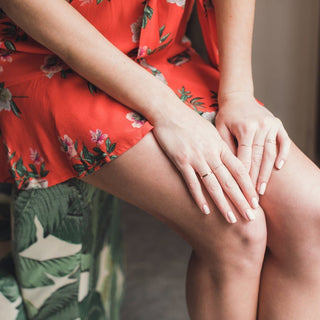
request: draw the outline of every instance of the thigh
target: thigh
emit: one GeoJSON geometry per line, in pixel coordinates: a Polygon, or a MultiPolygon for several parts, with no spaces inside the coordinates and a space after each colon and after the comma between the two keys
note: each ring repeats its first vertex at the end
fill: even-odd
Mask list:
{"type": "Polygon", "coordinates": [[[210,200],[206,193],[211,211],[211,215],[205,215],[200,211],[191,197],[184,182],[175,167],[161,149],[151,131],[137,144],[118,158],[100,169],[96,172],[87,176],[82,179],[140,208],[166,223],[183,237],[197,251],[205,248],[219,250],[226,246],[226,239],[239,239],[239,233],[244,237],[255,232],[264,236],[265,224],[264,216],[261,209],[256,210],[257,218],[254,222],[245,222],[234,208],[238,221],[235,225],[228,224],[210,200]]]}
{"type": "Polygon", "coordinates": [[[274,170],[268,185],[265,195],[260,198],[260,203],[264,210],[267,219],[268,237],[268,245],[274,248],[288,250],[288,244],[294,251],[297,245],[297,240],[301,244],[306,243],[311,240],[320,241],[319,233],[320,211],[320,169],[298,149],[296,145],[292,144],[289,157],[287,162],[281,170],[274,170]],[[279,246],[285,242],[286,246],[279,246]]]}

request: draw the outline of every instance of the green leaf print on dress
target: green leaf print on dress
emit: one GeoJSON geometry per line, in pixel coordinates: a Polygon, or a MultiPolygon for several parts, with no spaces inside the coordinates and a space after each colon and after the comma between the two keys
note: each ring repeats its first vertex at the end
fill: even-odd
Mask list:
{"type": "MultiPolygon", "coordinates": [[[[46,320],[60,319],[67,320],[84,319],[119,320],[120,306],[123,290],[122,244],[120,229],[120,216],[118,200],[112,196],[77,179],[72,179],[66,182],[46,189],[30,190],[25,190],[16,194],[13,208],[14,234],[14,254],[19,284],[22,290],[22,297],[29,319],[46,320]],[[72,238],[67,234],[73,233],[72,238]],[[75,229],[72,224],[78,225],[75,229]],[[65,224],[65,221],[73,222],[65,224]]],[[[1,285],[0,287],[0,306],[1,304],[1,285]]],[[[19,320],[17,317],[7,320],[19,320]]]]}
{"type": "MultiPolygon", "coordinates": [[[[187,91],[183,85],[182,88],[178,90],[178,96],[180,100],[190,106],[200,115],[209,121],[214,124],[216,113],[215,111],[208,112],[204,112],[198,109],[204,107],[205,107],[203,102],[201,101],[204,97],[194,97],[191,91],[187,91]]],[[[209,106],[211,107],[217,107],[217,95],[215,91],[210,90],[212,94],[211,98],[214,100],[214,103],[209,106]]]]}
{"type": "Polygon", "coordinates": [[[140,59],[148,55],[148,56],[159,52],[160,51],[164,49],[172,42],[172,37],[170,40],[169,38],[171,34],[170,32],[164,35],[163,34],[165,27],[165,25],[163,25],[163,26],[159,28],[159,46],[154,48],[150,48],[147,46],[143,46],[139,47],[138,52],[138,58],[140,59]]]}
{"type": "Polygon", "coordinates": [[[83,176],[89,174],[93,172],[98,168],[102,167],[109,160],[113,160],[118,157],[114,154],[113,154],[116,148],[116,143],[112,143],[110,139],[107,134],[103,133],[99,128],[94,131],[90,129],[91,141],[97,145],[90,150],[83,141],[82,144],[82,149],[79,144],[77,139],[73,144],[73,140],[66,134],[62,137],[58,137],[59,141],[61,145],[61,150],[67,154],[68,159],[72,159],[73,163],[73,168],[78,174],[78,176],[83,176]]]}
{"type": "Polygon", "coordinates": [[[145,4],[143,16],[142,21],[142,28],[146,28],[148,20],[151,20],[153,15],[153,10],[149,5],[149,0],[147,0],[142,3],[145,4]]]}
{"type": "Polygon", "coordinates": [[[30,158],[33,162],[28,164],[28,169],[24,164],[23,160],[21,156],[18,158],[17,152],[11,152],[10,148],[5,144],[4,145],[10,162],[11,168],[11,173],[14,178],[16,183],[19,188],[29,189],[33,189],[46,188],[48,185],[48,181],[44,178],[50,173],[45,167],[45,163],[39,152],[30,148],[30,158]]]}

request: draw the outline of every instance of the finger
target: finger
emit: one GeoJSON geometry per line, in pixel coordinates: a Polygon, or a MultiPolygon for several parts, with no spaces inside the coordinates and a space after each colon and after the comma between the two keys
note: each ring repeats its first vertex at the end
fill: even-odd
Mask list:
{"type": "Polygon", "coordinates": [[[236,223],[237,221],[236,217],[231,209],[231,208],[226,198],[220,185],[220,184],[212,171],[208,171],[200,171],[199,174],[205,187],[216,206],[221,213],[229,223],[236,223]]]}
{"type": "MultiPolygon", "coordinates": [[[[207,215],[211,213],[210,212],[209,206],[203,193],[200,182],[194,170],[191,166],[189,166],[180,170],[181,173],[193,198],[200,209],[203,213],[207,215]]],[[[209,167],[208,170],[210,170],[209,167]]]]}
{"type": "Polygon", "coordinates": [[[291,141],[286,131],[282,125],[279,129],[277,139],[278,139],[279,147],[279,151],[278,156],[276,162],[276,168],[280,170],[283,166],[288,157],[290,149],[291,141]]]}
{"type": "Polygon", "coordinates": [[[253,185],[250,177],[247,171],[241,161],[237,158],[232,155],[228,150],[224,150],[221,154],[221,158],[223,162],[239,186],[242,192],[250,206],[255,209],[259,206],[257,194],[253,185]]]}
{"type": "Polygon", "coordinates": [[[277,154],[277,148],[276,139],[278,131],[277,127],[271,129],[266,138],[265,143],[262,162],[261,165],[258,179],[257,184],[257,188],[259,192],[260,196],[264,194],[269,180],[275,163],[275,161],[277,154]]]}
{"type": "Polygon", "coordinates": [[[212,169],[223,190],[227,194],[229,198],[238,210],[241,215],[246,219],[250,221],[256,219],[252,211],[248,202],[244,196],[237,183],[229,171],[222,162],[220,165],[212,169]]]}
{"type": "Polygon", "coordinates": [[[249,172],[251,167],[252,151],[253,135],[245,135],[247,136],[240,137],[238,140],[238,144],[237,155],[238,159],[242,162],[244,166],[247,170],[247,172],[249,172]]]}
{"type": "Polygon", "coordinates": [[[255,187],[257,186],[257,181],[259,174],[263,156],[265,139],[267,132],[263,131],[261,132],[257,131],[256,136],[254,138],[252,149],[252,158],[251,162],[250,175],[252,182],[255,187]]]}
{"type": "Polygon", "coordinates": [[[221,137],[230,149],[234,155],[235,153],[236,155],[236,146],[233,135],[231,133],[227,127],[223,125],[218,127],[217,128],[217,129],[221,137]]]}

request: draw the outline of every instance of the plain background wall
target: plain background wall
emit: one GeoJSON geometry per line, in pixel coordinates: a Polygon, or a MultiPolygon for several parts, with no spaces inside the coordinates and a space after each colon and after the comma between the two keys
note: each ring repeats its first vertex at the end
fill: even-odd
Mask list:
{"type": "MultiPolygon", "coordinates": [[[[254,38],[254,57],[253,61],[256,96],[261,100],[278,116],[282,119],[290,135],[297,145],[310,156],[314,156],[316,132],[317,96],[319,69],[319,26],[320,0],[257,0],[255,33],[254,38]]],[[[184,298],[184,279],[190,248],[176,235],[160,222],[130,205],[124,204],[123,212],[124,218],[124,231],[127,256],[127,287],[122,316],[122,320],[184,320],[188,319],[184,298]]],[[[199,26],[193,22],[189,30],[194,44],[201,47],[199,26]]]]}
{"type": "Polygon", "coordinates": [[[318,105],[319,47],[319,26],[320,0],[258,0],[256,7],[256,20],[253,53],[253,64],[256,95],[278,116],[282,119],[290,136],[300,148],[310,156],[314,158],[315,152],[316,128],[318,105]]]}

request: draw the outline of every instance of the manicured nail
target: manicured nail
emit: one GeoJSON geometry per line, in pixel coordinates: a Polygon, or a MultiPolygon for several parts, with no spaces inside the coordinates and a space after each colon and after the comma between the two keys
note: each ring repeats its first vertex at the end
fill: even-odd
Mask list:
{"type": "Polygon", "coordinates": [[[279,169],[279,170],[283,167],[284,163],[284,160],[281,160],[277,165],[277,169],[279,169]]]}
{"type": "Polygon", "coordinates": [[[246,212],[246,214],[249,220],[251,221],[255,220],[255,216],[253,212],[251,211],[253,210],[247,209],[246,212]]]}
{"type": "Polygon", "coordinates": [[[232,224],[237,222],[237,220],[233,212],[231,211],[230,210],[227,214],[227,215],[229,219],[232,224]]]}
{"type": "Polygon", "coordinates": [[[207,205],[203,205],[203,211],[206,215],[210,214],[210,210],[208,206],[207,205]]]}
{"type": "Polygon", "coordinates": [[[254,209],[257,209],[259,206],[259,202],[257,198],[253,197],[252,200],[252,204],[254,209]]]}
{"type": "Polygon", "coordinates": [[[259,194],[262,195],[265,193],[266,187],[266,183],[264,182],[260,185],[259,194]]]}

